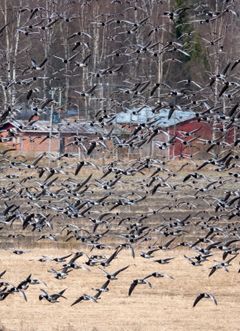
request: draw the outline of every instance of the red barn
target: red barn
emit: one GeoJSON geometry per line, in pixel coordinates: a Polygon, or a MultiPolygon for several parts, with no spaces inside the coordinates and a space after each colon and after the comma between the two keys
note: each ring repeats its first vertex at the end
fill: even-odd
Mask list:
{"type": "MultiPolygon", "coordinates": [[[[61,154],[68,153],[79,156],[83,150],[83,146],[88,147],[91,141],[97,138],[98,135],[105,135],[102,128],[93,126],[89,123],[85,122],[64,122],[57,124],[53,124],[51,128],[49,121],[43,121],[39,120],[30,125],[22,121],[8,121],[1,125],[0,130],[0,140],[4,148],[14,147],[17,152],[29,154],[37,154],[45,152],[61,154]],[[84,141],[82,145],[77,142],[81,140],[84,141]]],[[[97,153],[97,149],[91,155],[93,158],[97,153]]]]}
{"type": "MultiPolygon", "coordinates": [[[[170,159],[187,157],[208,158],[209,156],[206,151],[211,147],[210,141],[213,139],[213,124],[205,121],[199,121],[194,112],[190,111],[175,110],[169,119],[169,109],[161,109],[158,114],[154,114],[148,106],[144,108],[134,109],[129,109],[125,112],[119,113],[116,118],[116,124],[124,128],[129,134],[140,124],[153,123],[153,127],[159,129],[157,134],[150,142],[145,144],[138,149],[131,151],[134,153],[134,157],[143,157],[145,156],[158,157],[170,159]]],[[[230,129],[225,136],[224,139],[219,139],[219,142],[216,142],[215,146],[226,146],[234,142],[234,134],[233,129],[230,129]]],[[[215,129],[216,135],[221,138],[221,133],[222,125],[218,123],[215,129]]],[[[143,127],[142,133],[145,129],[143,127]]]]}

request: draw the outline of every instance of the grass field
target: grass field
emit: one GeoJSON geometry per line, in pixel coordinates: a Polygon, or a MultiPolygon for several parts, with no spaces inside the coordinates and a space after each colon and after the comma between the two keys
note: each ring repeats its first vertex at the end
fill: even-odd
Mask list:
{"type": "MultiPolygon", "coordinates": [[[[26,303],[18,293],[11,295],[5,300],[0,302],[1,322],[4,330],[34,330],[38,331],[53,330],[88,330],[92,331],[157,330],[240,330],[239,321],[239,306],[240,292],[238,268],[238,262],[233,261],[229,273],[222,270],[217,271],[212,277],[208,278],[210,262],[201,267],[194,267],[182,256],[185,254],[191,256],[191,252],[186,249],[178,249],[155,253],[153,258],[175,257],[168,265],[159,265],[151,260],[146,260],[138,255],[133,259],[130,255],[130,251],[122,251],[117,258],[107,270],[114,271],[129,264],[128,269],[118,276],[118,280],[112,281],[109,286],[110,291],[102,294],[102,299],[97,303],[83,301],[71,307],[71,303],[84,293],[93,294],[92,288],[100,287],[105,281],[104,273],[97,267],[92,267],[90,271],[81,269],[75,270],[62,280],[57,280],[47,271],[52,267],[60,267],[54,262],[48,262],[42,263],[36,260],[42,255],[59,256],[69,253],[69,251],[50,249],[32,250],[20,256],[15,255],[9,251],[1,251],[1,270],[7,269],[4,279],[15,284],[27,277],[30,272],[35,277],[47,283],[47,287],[43,285],[31,285],[26,292],[28,300],[26,303]],[[131,297],[128,297],[128,288],[133,279],[143,277],[154,271],[164,272],[174,277],[174,279],[164,278],[151,279],[153,289],[145,285],[140,285],[136,287],[131,297]],[[45,301],[39,301],[40,288],[44,288],[50,293],[55,293],[67,287],[65,299],[61,298],[59,303],[52,304],[45,301]],[[209,300],[202,300],[196,307],[192,308],[193,301],[198,293],[207,291],[214,294],[218,302],[217,306],[209,300]]],[[[79,262],[83,262],[86,258],[82,257],[79,262]]],[[[109,254],[108,250],[100,254],[109,254]]],[[[214,260],[219,256],[215,255],[214,260]]]]}
{"type": "MultiPolygon", "coordinates": [[[[180,242],[192,242],[201,236],[213,241],[224,243],[231,238],[237,239],[237,244],[230,247],[239,248],[238,216],[229,220],[224,212],[230,212],[234,204],[229,209],[216,211],[217,199],[224,197],[227,191],[237,192],[239,188],[238,180],[231,176],[226,171],[219,173],[210,166],[204,171],[201,179],[184,182],[184,177],[197,167],[191,163],[180,170],[184,163],[177,162],[168,165],[167,169],[178,175],[169,177],[167,172],[160,173],[159,182],[166,180],[170,186],[160,186],[155,194],[151,193],[152,188],[148,184],[156,167],[139,172],[133,176],[123,175],[114,187],[107,190],[98,185],[105,169],[83,168],[78,176],[74,176],[75,165],[64,166],[64,174],[60,173],[56,175],[57,181],[48,189],[50,194],[37,197],[48,173],[39,179],[37,170],[7,168],[2,173],[0,187],[2,198],[0,202],[1,227],[0,246],[0,272],[7,271],[0,281],[6,281],[16,286],[30,274],[45,283],[30,286],[26,291],[27,303],[19,293],[10,294],[5,300],[0,301],[0,331],[145,331],[240,330],[239,303],[240,297],[239,270],[239,256],[232,261],[228,273],[222,269],[218,270],[209,278],[210,267],[222,260],[222,251],[211,249],[212,256],[200,266],[194,268],[184,256],[192,257],[200,254],[192,248],[181,247],[153,252],[153,258],[147,259],[140,257],[141,250],[147,250],[147,246],[161,245],[174,237],[173,248],[180,242]],[[59,270],[63,268],[62,264],[53,261],[41,262],[37,260],[42,256],[60,257],[79,250],[89,255],[95,254],[110,256],[118,244],[128,242],[124,234],[130,234],[133,225],[141,219],[141,215],[149,215],[143,222],[145,242],[139,239],[133,245],[136,252],[136,258],[132,258],[130,250],[122,250],[105,270],[111,273],[128,265],[130,267],[118,275],[118,280],[110,281],[109,292],[103,293],[97,303],[83,301],[71,307],[72,303],[83,294],[95,295],[96,291],[92,288],[99,288],[106,280],[105,274],[98,266],[86,268],[87,255],[83,255],[76,262],[84,268],[71,270],[65,279],[58,280],[48,271],[52,268],[59,270]],[[110,230],[99,242],[112,248],[90,251],[90,238],[87,245],[76,238],[69,239],[73,232],[69,234],[63,229],[68,223],[77,225],[81,234],[91,233],[92,238],[110,230]],[[61,207],[65,208],[77,201],[95,201],[111,192],[103,204],[94,204],[90,212],[78,217],[72,217],[61,212],[61,207]],[[32,224],[23,230],[23,219],[32,212],[53,216],[52,228],[45,227],[41,232],[33,229],[32,224]],[[131,282],[135,279],[143,278],[154,272],[163,272],[175,278],[150,278],[152,289],[145,285],[138,285],[129,298],[128,293],[131,282]],[[59,303],[50,303],[45,300],[39,301],[41,288],[52,294],[65,289],[66,298],[60,298],[59,303]],[[73,186],[85,180],[92,173],[92,177],[87,191],[76,197],[67,185],[72,181],[73,186]],[[4,221],[12,214],[4,215],[4,209],[14,202],[21,212],[22,218],[17,217],[12,224],[4,221]],[[91,219],[110,211],[112,218],[108,225],[102,224],[94,231],[91,219]],[[219,305],[203,298],[193,309],[193,303],[197,295],[203,292],[213,293],[219,305]],[[145,194],[147,198],[133,205],[120,205],[112,210],[119,198],[137,199],[145,194]],[[204,191],[209,181],[218,181],[221,175],[223,184],[204,191]],[[175,257],[168,264],[162,266],[153,260],[166,257],[175,257]],[[46,239],[40,240],[40,235],[56,234],[56,241],[46,239]],[[184,220],[187,216],[189,223],[171,226],[173,220],[184,220]],[[24,249],[26,253],[19,255],[13,254],[13,249],[24,249]],[[209,233],[211,226],[222,227],[219,231],[215,229],[212,237],[209,233]],[[129,220],[119,225],[119,220],[129,217],[129,220]],[[160,227],[167,225],[168,231],[162,232],[160,227]],[[212,216],[219,216],[219,219],[206,221],[212,216]],[[180,230],[180,233],[172,234],[172,229],[180,230]],[[19,195],[23,187],[23,195],[19,195]],[[10,192],[4,188],[10,188],[10,192]]],[[[199,243],[199,247],[207,247],[208,244],[199,243]]],[[[113,173],[105,181],[114,179],[113,173]]]]}

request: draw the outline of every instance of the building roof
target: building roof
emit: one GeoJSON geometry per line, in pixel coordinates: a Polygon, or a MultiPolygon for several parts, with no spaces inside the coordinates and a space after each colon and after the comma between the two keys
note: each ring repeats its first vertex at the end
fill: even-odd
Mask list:
{"type": "Polygon", "coordinates": [[[15,129],[20,129],[22,126],[22,121],[18,121],[13,119],[11,120],[7,120],[1,123],[0,124],[0,131],[4,131],[9,128],[9,125],[12,125],[10,126],[17,128],[15,129]]]}
{"type": "Polygon", "coordinates": [[[149,122],[153,120],[155,125],[162,127],[169,127],[187,121],[196,117],[195,113],[193,111],[176,109],[173,113],[169,120],[169,115],[170,109],[163,108],[155,115],[150,107],[145,107],[143,108],[138,108],[126,109],[126,112],[121,112],[117,114],[115,119],[115,123],[120,124],[141,124],[149,122]]]}
{"type": "MultiPolygon", "coordinates": [[[[104,134],[104,130],[100,126],[96,125],[92,125],[91,123],[83,121],[71,122],[66,121],[62,121],[61,123],[52,125],[52,133],[56,133],[60,132],[63,133],[86,134],[104,134]]],[[[16,121],[17,120],[7,121],[1,125],[0,130],[9,125],[13,126],[21,132],[27,133],[50,133],[51,127],[49,121],[39,120],[31,124],[25,121],[20,120],[16,121]]]]}
{"type": "Polygon", "coordinates": [[[63,121],[59,126],[59,128],[60,132],[65,133],[87,134],[104,134],[104,130],[98,125],[94,125],[90,122],[80,121],[75,122],[71,122],[63,121]]]}
{"type": "MultiPolygon", "coordinates": [[[[21,131],[26,132],[39,132],[41,133],[50,132],[51,127],[49,121],[39,120],[38,120],[30,125],[28,123],[24,122],[23,127],[21,131]]],[[[58,129],[56,125],[52,125],[52,131],[53,133],[57,133],[58,131],[58,129]]]]}

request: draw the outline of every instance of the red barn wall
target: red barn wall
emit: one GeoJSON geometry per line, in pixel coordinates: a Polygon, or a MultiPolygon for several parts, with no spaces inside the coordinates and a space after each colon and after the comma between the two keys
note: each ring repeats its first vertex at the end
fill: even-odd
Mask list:
{"type": "MultiPolygon", "coordinates": [[[[195,152],[197,158],[208,158],[209,154],[206,151],[210,145],[200,141],[200,139],[212,141],[213,127],[211,123],[203,122],[199,122],[196,120],[191,120],[186,122],[185,122],[169,128],[169,132],[171,136],[177,135],[175,136],[182,138],[186,141],[190,140],[194,137],[200,138],[188,144],[191,146],[184,145],[181,141],[177,139],[174,144],[170,148],[169,157],[172,158],[177,157],[183,155],[192,155],[194,158],[195,152]],[[188,137],[184,137],[181,133],[181,131],[186,132],[190,132],[197,129],[199,130],[193,135],[188,137]]],[[[230,128],[225,135],[224,139],[222,140],[231,145],[234,141],[234,129],[230,128]]],[[[219,129],[219,137],[223,134],[221,130],[223,129],[222,125],[218,124],[217,128],[219,129]]]]}
{"type": "MultiPolygon", "coordinates": [[[[209,123],[205,122],[199,122],[196,120],[192,120],[185,122],[169,128],[169,132],[171,136],[176,136],[186,141],[190,140],[194,137],[198,137],[202,139],[211,140],[212,136],[212,127],[209,123]],[[186,137],[180,132],[190,132],[194,130],[198,130],[194,135],[188,136],[190,137],[186,137]]],[[[188,146],[183,144],[180,140],[176,139],[174,145],[173,143],[170,147],[169,157],[172,158],[184,155],[193,155],[193,157],[196,152],[198,155],[198,157],[203,158],[205,157],[205,152],[206,148],[203,148],[203,144],[198,140],[194,141],[188,146]]]]}
{"type": "MultiPolygon", "coordinates": [[[[42,141],[47,135],[47,133],[39,133],[35,132],[31,133],[32,132],[25,132],[27,133],[22,133],[20,137],[20,144],[19,149],[21,152],[28,153],[33,153],[48,152],[49,150],[49,139],[46,139],[46,140],[42,142],[42,141]]],[[[51,146],[50,151],[56,153],[54,152],[59,152],[59,139],[53,136],[51,140],[51,146]]]]}

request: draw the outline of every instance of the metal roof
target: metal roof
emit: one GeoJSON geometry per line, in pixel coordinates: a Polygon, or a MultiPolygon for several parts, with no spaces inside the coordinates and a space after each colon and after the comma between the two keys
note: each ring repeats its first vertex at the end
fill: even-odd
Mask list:
{"type": "Polygon", "coordinates": [[[96,134],[101,133],[99,134],[104,134],[104,130],[99,126],[95,124],[94,125],[90,122],[81,121],[75,122],[71,122],[63,121],[59,126],[59,128],[60,132],[65,133],[87,134],[96,134]]]}
{"type": "MultiPolygon", "coordinates": [[[[50,128],[49,121],[43,121],[39,120],[31,124],[30,125],[28,121],[18,120],[8,120],[2,124],[2,128],[5,125],[9,124],[13,126],[21,132],[49,132],[50,130],[50,128]]],[[[54,125],[53,127],[53,131],[56,131],[56,127],[54,125]]]]}
{"type": "Polygon", "coordinates": [[[12,120],[7,120],[1,123],[0,126],[0,131],[3,131],[8,124],[9,126],[9,124],[13,126],[18,129],[21,129],[23,125],[22,121],[17,121],[19,120],[10,119],[12,120]]]}
{"type": "MultiPolygon", "coordinates": [[[[39,120],[33,123],[34,124],[28,125],[25,121],[22,131],[27,132],[50,132],[50,128],[51,129],[49,121],[39,120]]],[[[57,127],[54,124],[52,127],[52,131],[53,133],[57,133],[58,131],[57,127]]]]}
{"type": "MultiPolygon", "coordinates": [[[[104,134],[104,130],[98,125],[94,124],[94,125],[89,122],[81,121],[74,122],[62,121],[61,123],[52,125],[52,133],[56,133],[60,132],[64,133],[85,134],[104,134]]],[[[29,125],[29,123],[25,121],[17,120],[19,121],[8,121],[4,124],[10,123],[8,124],[11,124],[15,127],[21,132],[28,132],[34,133],[32,132],[41,133],[49,133],[51,128],[50,125],[49,121],[39,120],[29,125]]]]}
{"type": "Polygon", "coordinates": [[[170,109],[162,108],[157,115],[153,113],[150,107],[145,107],[143,108],[138,108],[126,109],[126,112],[121,112],[117,114],[115,119],[115,123],[120,124],[139,124],[146,123],[150,121],[155,121],[154,125],[157,125],[161,127],[168,127],[173,126],[179,123],[192,119],[196,117],[195,112],[187,110],[185,111],[176,109],[173,113],[170,119],[168,119],[170,109]]]}

